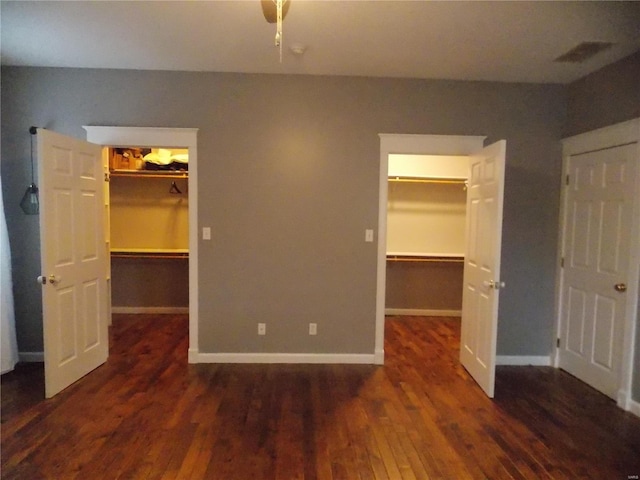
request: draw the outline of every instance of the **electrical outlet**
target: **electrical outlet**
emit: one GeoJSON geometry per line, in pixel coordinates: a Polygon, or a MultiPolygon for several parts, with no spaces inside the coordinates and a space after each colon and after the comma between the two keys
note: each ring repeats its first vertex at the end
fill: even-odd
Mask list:
{"type": "Polygon", "coordinates": [[[266,324],[264,323],[258,323],[258,335],[266,335],[266,324]]]}
{"type": "Polygon", "coordinates": [[[309,323],[309,335],[317,335],[317,324],[315,323],[309,323]]]}

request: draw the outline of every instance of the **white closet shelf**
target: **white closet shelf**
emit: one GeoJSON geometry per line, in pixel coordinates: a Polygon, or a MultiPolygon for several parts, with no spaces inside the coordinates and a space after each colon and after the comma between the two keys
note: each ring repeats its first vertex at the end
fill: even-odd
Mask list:
{"type": "Polygon", "coordinates": [[[387,261],[408,262],[421,262],[444,263],[464,263],[464,254],[417,254],[395,253],[387,253],[386,257],[387,261]]]}
{"type": "Polygon", "coordinates": [[[174,171],[152,170],[110,170],[110,177],[125,177],[148,178],[167,178],[171,179],[180,178],[188,178],[188,171],[174,171]]]}
{"type": "Polygon", "coordinates": [[[434,177],[420,177],[398,176],[389,176],[388,179],[389,182],[396,182],[419,183],[446,184],[466,185],[468,179],[464,178],[456,178],[434,177]]]}
{"type": "Polygon", "coordinates": [[[187,258],[189,257],[189,253],[188,249],[140,249],[133,248],[129,249],[111,249],[111,258],[155,258],[160,259],[169,258],[174,259],[187,258]]]}

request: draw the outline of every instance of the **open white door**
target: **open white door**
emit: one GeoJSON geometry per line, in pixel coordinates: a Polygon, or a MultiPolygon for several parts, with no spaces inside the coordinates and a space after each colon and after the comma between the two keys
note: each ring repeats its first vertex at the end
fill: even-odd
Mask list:
{"type": "Polygon", "coordinates": [[[106,361],[108,354],[107,300],[106,275],[108,265],[104,240],[104,179],[100,146],[42,129],[37,129],[40,194],[41,275],[39,279],[43,285],[43,318],[46,398],[50,398],[106,361]]]}
{"type": "Polygon", "coordinates": [[[501,140],[470,156],[470,169],[467,194],[466,247],[464,273],[460,357],[461,363],[491,399],[494,395],[497,325],[499,290],[505,284],[499,279],[500,271],[503,199],[506,142],[501,140]]]}
{"type": "Polygon", "coordinates": [[[567,188],[565,202],[563,267],[562,271],[561,340],[559,347],[559,366],[615,400],[621,386],[625,317],[635,315],[635,308],[628,312],[628,304],[634,294],[634,270],[638,264],[630,263],[633,214],[635,193],[637,144],[630,144],[580,153],[567,156],[567,188]]]}

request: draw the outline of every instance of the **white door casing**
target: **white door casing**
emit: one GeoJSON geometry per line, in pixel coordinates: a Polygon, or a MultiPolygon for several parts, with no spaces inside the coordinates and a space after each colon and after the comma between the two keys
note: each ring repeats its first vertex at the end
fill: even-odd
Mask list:
{"type": "Polygon", "coordinates": [[[106,361],[108,354],[107,297],[106,281],[107,259],[104,243],[104,224],[102,219],[104,208],[104,180],[101,156],[101,147],[42,129],[37,129],[40,194],[41,275],[40,280],[43,284],[43,321],[46,397],[50,398],[106,361]]]}
{"type": "Polygon", "coordinates": [[[617,401],[622,408],[628,408],[635,319],[637,308],[639,245],[638,224],[640,179],[638,138],[640,121],[633,121],[568,139],[564,143],[564,170],[568,183],[563,192],[563,222],[561,226],[561,254],[564,265],[560,270],[558,337],[561,343],[557,349],[557,365],[617,401]]]}
{"type": "Polygon", "coordinates": [[[189,344],[188,359],[189,363],[199,363],[205,361],[206,355],[199,352],[198,339],[198,312],[199,284],[198,201],[198,146],[197,137],[198,129],[194,128],[136,127],[102,126],[83,126],[87,133],[87,141],[104,146],[113,146],[187,148],[189,152],[189,174],[188,178],[189,224],[189,344]]]}
{"type": "Polygon", "coordinates": [[[460,361],[471,375],[490,398],[494,396],[498,311],[500,288],[505,285],[500,279],[502,220],[506,142],[501,140],[470,156],[470,172],[468,183],[466,218],[466,245],[463,284],[463,297],[460,354],[460,361]]]}

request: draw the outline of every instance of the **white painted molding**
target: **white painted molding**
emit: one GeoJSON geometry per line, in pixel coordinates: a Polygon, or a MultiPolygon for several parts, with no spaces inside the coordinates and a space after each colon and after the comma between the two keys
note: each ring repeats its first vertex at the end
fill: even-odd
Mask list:
{"type": "MultiPolygon", "coordinates": [[[[167,140],[168,137],[174,142],[173,147],[190,148],[194,138],[197,134],[198,128],[145,127],[101,126],[83,126],[87,134],[87,141],[105,146],[123,146],[140,147],[169,146],[167,140]]],[[[191,152],[189,152],[189,167],[191,167],[191,152]]]]}
{"type": "Polygon", "coordinates": [[[425,316],[448,317],[460,317],[462,312],[459,310],[448,310],[426,309],[412,309],[390,308],[385,308],[385,315],[404,316],[425,316]]]}
{"type": "Polygon", "coordinates": [[[637,142],[640,134],[640,118],[630,120],[563,139],[562,138],[563,152],[564,155],[570,155],[589,152],[637,142]]]}
{"type": "Polygon", "coordinates": [[[193,356],[198,358],[192,358],[190,350],[190,363],[244,363],[267,364],[375,364],[375,356],[371,354],[316,354],[294,353],[290,354],[284,353],[201,353],[193,352],[193,356]]]}
{"type": "Polygon", "coordinates": [[[18,357],[20,362],[31,363],[44,362],[44,352],[19,352],[18,357]]]}
{"type": "Polygon", "coordinates": [[[374,356],[374,363],[377,365],[384,365],[385,355],[384,349],[379,349],[381,350],[376,349],[374,356]]]}
{"type": "Polygon", "coordinates": [[[198,350],[193,348],[189,348],[188,351],[188,363],[191,364],[195,364],[200,363],[199,360],[199,354],[198,350]]]}
{"type": "Polygon", "coordinates": [[[197,128],[130,127],[106,126],[83,126],[87,133],[87,141],[105,146],[165,147],[173,147],[188,148],[189,152],[188,198],[189,204],[189,262],[189,349],[197,349],[198,341],[199,288],[198,217],[198,155],[197,128]]]}
{"type": "Polygon", "coordinates": [[[112,306],[112,314],[189,314],[189,307],[165,307],[161,306],[141,307],[117,306],[112,306]]]}
{"type": "Polygon", "coordinates": [[[637,416],[640,417],[640,402],[634,401],[636,400],[631,399],[630,401],[629,399],[629,407],[627,410],[637,416]]]}
{"type": "Polygon", "coordinates": [[[507,356],[497,355],[496,358],[496,365],[523,366],[551,366],[551,356],[507,356]]]}

